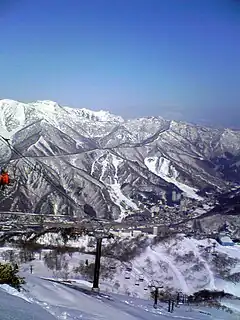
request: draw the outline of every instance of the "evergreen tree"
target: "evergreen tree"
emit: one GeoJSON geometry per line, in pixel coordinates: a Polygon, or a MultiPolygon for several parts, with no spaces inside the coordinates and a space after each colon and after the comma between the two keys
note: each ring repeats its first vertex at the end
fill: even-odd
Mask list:
{"type": "Polygon", "coordinates": [[[0,263],[0,283],[3,284],[7,284],[15,288],[19,291],[20,291],[21,285],[25,283],[24,278],[19,277],[18,275],[19,269],[17,264],[13,265],[10,263],[0,263]]]}

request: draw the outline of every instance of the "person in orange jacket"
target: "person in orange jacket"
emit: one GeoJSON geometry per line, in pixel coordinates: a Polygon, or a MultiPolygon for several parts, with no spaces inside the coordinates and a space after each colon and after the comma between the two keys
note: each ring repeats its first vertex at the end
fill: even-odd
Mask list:
{"type": "Polygon", "coordinates": [[[10,181],[9,175],[7,171],[4,169],[2,169],[1,172],[0,178],[0,182],[1,190],[4,190],[7,185],[9,185],[10,181]]]}

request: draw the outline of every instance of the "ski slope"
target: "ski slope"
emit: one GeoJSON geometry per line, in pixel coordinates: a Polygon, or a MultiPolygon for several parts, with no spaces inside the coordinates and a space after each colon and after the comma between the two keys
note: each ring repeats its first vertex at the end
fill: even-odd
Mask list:
{"type": "MultiPolygon", "coordinates": [[[[111,291],[117,281],[120,285],[117,292],[125,295],[127,292],[140,298],[145,298],[148,293],[143,289],[156,278],[161,279],[165,287],[174,288],[174,290],[180,290],[187,294],[191,294],[202,289],[217,290],[223,290],[228,293],[240,297],[240,283],[234,283],[226,280],[219,276],[214,263],[214,255],[210,253],[206,255],[205,248],[211,246],[216,245],[216,253],[223,254],[232,259],[239,259],[235,266],[229,266],[230,270],[229,274],[240,273],[240,246],[228,247],[223,247],[214,240],[197,240],[193,238],[189,238],[179,235],[173,238],[163,241],[153,246],[149,238],[149,246],[143,250],[141,254],[130,261],[132,268],[130,279],[126,279],[126,264],[116,260],[117,267],[114,273],[113,278],[102,282],[103,287],[111,291]],[[140,275],[144,275],[144,282],[136,286],[135,284],[138,280],[140,275]]],[[[66,260],[68,261],[70,270],[80,262],[78,261],[87,259],[93,262],[95,257],[93,256],[75,252],[71,257],[66,254],[66,260]]],[[[95,247],[90,247],[90,238],[85,236],[76,241],[70,240],[66,245],[74,247],[83,247],[88,251],[93,251],[95,247]]],[[[37,242],[43,244],[49,244],[64,245],[63,240],[56,238],[60,235],[49,234],[41,237],[37,242]]],[[[34,267],[40,271],[43,261],[33,260],[34,267]]],[[[134,247],[134,242],[131,238],[127,241],[134,247]]],[[[112,240],[107,240],[102,244],[104,246],[112,240]]],[[[105,258],[101,257],[104,264],[105,258]]],[[[117,241],[122,242],[121,237],[117,241]]],[[[54,275],[50,272],[50,276],[54,275]]]]}
{"type": "Polygon", "coordinates": [[[3,320],[54,320],[57,318],[53,316],[48,311],[44,309],[37,303],[33,303],[29,302],[26,298],[22,298],[18,295],[16,291],[12,290],[12,288],[8,286],[4,287],[0,286],[0,319],[3,320]]]}
{"type": "Polygon", "coordinates": [[[172,183],[185,193],[187,197],[198,200],[203,200],[203,198],[196,194],[198,190],[180,182],[177,179],[179,174],[175,168],[171,163],[171,161],[163,157],[157,158],[159,157],[154,157],[148,158],[150,157],[146,158],[145,158],[144,162],[147,168],[153,173],[161,178],[167,182],[172,183]]]}
{"type": "MultiPolygon", "coordinates": [[[[173,314],[167,312],[167,304],[161,304],[159,308],[155,310],[150,299],[150,291],[148,287],[149,283],[163,284],[167,287],[189,294],[206,287],[206,288],[220,290],[240,296],[240,285],[218,278],[214,272],[213,265],[203,257],[200,246],[208,246],[210,241],[212,244],[215,240],[200,240],[192,239],[181,236],[155,245],[150,245],[143,251],[141,255],[135,258],[129,263],[118,264],[113,279],[104,280],[100,278],[100,288],[104,295],[91,295],[91,288],[92,284],[83,279],[81,275],[77,275],[70,271],[82,261],[86,259],[93,263],[95,257],[77,252],[70,255],[66,254],[66,260],[69,265],[69,273],[66,278],[73,282],[78,290],[60,282],[65,278],[65,271],[61,270],[57,272],[49,269],[44,262],[43,255],[50,250],[44,250],[41,257],[37,252],[34,261],[20,264],[20,273],[26,280],[23,292],[19,293],[6,285],[0,285],[0,319],[27,320],[33,319],[38,320],[64,319],[71,320],[93,320],[97,319],[104,320],[114,320],[123,319],[127,320],[178,319],[200,320],[209,319],[223,320],[232,319],[240,319],[240,314],[231,315],[221,310],[183,306],[175,310],[173,314]],[[27,312],[25,319],[20,316],[26,306],[34,318],[29,318],[27,312]],[[125,279],[127,265],[131,266],[130,279],[125,279]],[[8,318],[1,315],[5,312],[8,317],[7,307],[13,304],[14,308],[10,308],[8,318]],[[200,263],[202,267],[194,271],[194,267],[200,263]],[[14,313],[15,307],[20,308],[21,312],[14,313]],[[191,257],[187,256],[186,260],[181,258],[192,252],[191,257]],[[33,265],[33,274],[30,274],[30,265],[33,265]],[[140,283],[139,278],[143,275],[144,280],[140,283]],[[119,282],[119,288],[114,285],[119,282]],[[4,303],[9,300],[8,306],[4,303]],[[8,300],[6,294],[10,295],[8,300]],[[13,297],[13,303],[10,302],[13,297]]],[[[223,247],[216,244],[216,252],[225,253],[230,257],[235,258],[239,257],[239,247],[223,247]]],[[[240,312],[240,300],[225,300],[221,302],[236,313],[240,312]]],[[[4,250],[17,250],[16,248],[6,247],[0,249],[1,257],[4,250]]],[[[231,271],[239,272],[240,265],[236,264],[231,271]]]]}
{"type": "Polygon", "coordinates": [[[69,287],[63,284],[42,279],[35,275],[34,276],[25,274],[27,282],[24,293],[19,297],[15,296],[14,290],[9,287],[0,288],[0,316],[1,320],[51,320],[55,319],[76,320],[154,320],[190,319],[193,320],[211,320],[230,320],[237,319],[237,315],[227,313],[223,311],[204,307],[192,307],[181,305],[180,308],[176,308],[173,313],[169,313],[167,309],[167,304],[159,304],[157,309],[153,308],[152,301],[148,300],[144,300],[113,294],[111,296],[104,294],[94,294],[89,290],[82,290],[80,285],[78,290],[69,287]]]}
{"type": "MultiPolygon", "coordinates": [[[[202,289],[217,290],[223,290],[228,293],[240,297],[240,283],[234,283],[220,277],[217,272],[219,271],[214,264],[214,256],[210,252],[205,258],[204,253],[204,249],[210,245],[216,244],[216,253],[225,254],[230,258],[240,258],[240,246],[231,247],[224,247],[220,245],[214,240],[199,240],[180,236],[153,246],[149,246],[143,251],[141,255],[130,261],[133,268],[130,279],[125,278],[124,269],[120,268],[118,269],[112,282],[113,285],[117,280],[120,284],[118,292],[125,293],[129,290],[133,296],[146,297],[146,293],[144,287],[148,286],[152,281],[158,280],[163,287],[173,288],[173,290],[179,290],[187,294],[191,294],[202,289]],[[144,282],[139,284],[139,286],[135,286],[141,273],[144,277],[144,282]]],[[[240,259],[235,266],[230,266],[230,270],[229,274],[237,273],[240,269],[240,259]]]]}
{"type": "Polygon", "coordinates": [[[183,293],[184,292],[189,292],[189,289],[184,277],[180,270],[179,270],[171,260],[170,257],[168,257],[162,252],[158,250],[159,251],[155,251],[152,247],[152,252],[156,255],[157,261],[161,261],[161,260],[167,263],[171,269],[174,275],[175,279],[177,279],[181,285],[183,293]]]}

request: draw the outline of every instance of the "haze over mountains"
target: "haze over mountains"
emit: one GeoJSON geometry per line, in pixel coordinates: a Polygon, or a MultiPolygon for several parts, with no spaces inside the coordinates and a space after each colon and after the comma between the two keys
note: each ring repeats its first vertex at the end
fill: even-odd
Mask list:
{"type": "Polygon", "coordinates": [[[4,141],[0,140],[0,165],[8,164],[10,173],[13,177],[13,183],[0,203],[1,210],[50,213],[59,212],[66,214],[88,215],[111,219],[120,219],[129,213],[158,203],[173,205],[182,197],[191,198],[199,201],[210,194],[220,193],[228,190],[240,183],[240,130],[216,129],[181,122],[166,120],[160,117],[152,117],[126,120],[107,111],[96,111],[63,107],[52,101],[39,101],[27,104],[6,99],[0,101],[0,134],[5,138],[9,138],[12,146],[18,153],[13,153],[4,141]],[[26,162],[31,160],[32,166],[26,162]]]}

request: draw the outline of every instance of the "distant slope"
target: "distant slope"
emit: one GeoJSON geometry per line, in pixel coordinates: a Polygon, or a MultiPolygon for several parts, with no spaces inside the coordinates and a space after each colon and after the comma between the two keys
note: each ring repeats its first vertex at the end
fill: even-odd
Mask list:
{"type": "Polygon", "coordinates": [[[119,291],[124,293],[127,289],[133,294],[143,297],[148,294],[144,289],[154,281],[171,291],[179,291],[190,294],[203,289],[216,290],[221,290],[234,295],[240,297],[240,282],[231,280],[233,274],[237,275],[240,271],[240,246],[236,246],[232,248],[219,245],[215,240],[198,240],[179,236],[160,241],[158,245],[152,245],[143,250],[139,256],[131,260],[132,272],[130,272],[130,279],[125,278],[127,273],[125,268],[120,267],[117,274],[112,282],[118,281],[120,285],[119,291]],[[214,256],[212,246],[216,242],[216,254],[214,256]],[[144,280],[144,282],[138,281],[141,274],[144,280]],[[205,249],[210,247],[210,253],[205,249]],[[135,287],[136,282],[140,284],[135,287]]]}

